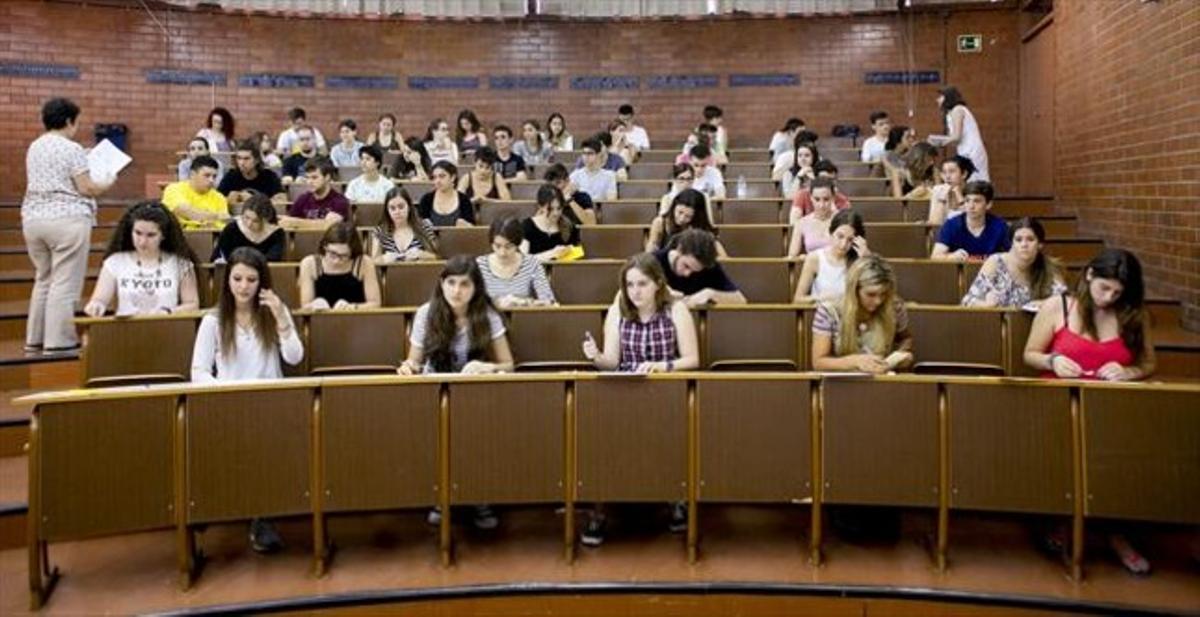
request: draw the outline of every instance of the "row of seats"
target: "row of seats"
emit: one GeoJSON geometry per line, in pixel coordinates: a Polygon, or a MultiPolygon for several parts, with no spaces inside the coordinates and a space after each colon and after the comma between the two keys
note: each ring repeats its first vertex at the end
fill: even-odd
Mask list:
{"type": "MultiPolygon", "coordinates": [[[[1021,355],[1033,317],[1027,313],[1007,310],[912,305],[908,312],[915,343],[914,352],[920,371],[1024,376],[1037,375],[1023,364],[1021,355]]],[[[83,387],[190,380],[190,363],[199,313],[156,317],[83,319],[83,387]]],[[[711,306],[695,310],[702,365],[705,370],[810,370],[812,306],[795,305],[711,306]]],[[[307,351],[304,363],[287,371],[290,376],[364,372],[393,372],[405,356],[414,307],[346,312],[298,312],[294,315],[307,351]]],[[[518,308],[506,312],[510,340],[518,371],[591,368],[580,351],[585,332],[601,333],[607,304],[564,307],[518,308]]]]}
{"type": "MultiPolygon", "coordinates": [[[[249,384],[158,386],[36,395],[22,400],[35,405],[31,446],[29,572],[36,607],[54,584],[48,543],[155,529],[174,529],[177,564],[185,588],[199,575],[198,525],[299,515],[312,519],[314,571],[324,574],[332,541],[326,515],[441,507],[439,549],[444,565],[453,562],[455,504],[537,504],[564,508],[563,549],[569,563],[574,556],[577,502],[686,502],[691,510],[686,545],[689,560],[699,558],[698,524],[710,505],[732,503],[797,505],[807,514],[808,556],[821,561],[824,507],[845,504],[925,508],[939,520],[931,547],[937,568],[946,568],[957,513],[975,511],[1069,517],[1076,538],[1093,518],[1200,524],[1200,414],[1200,387],[924,377],[837,378],[812,374],[670,374],[636,378],[557,373],[537,376],[320,378],[249,384]]],[[[1074,546],[1071,574],[1082,575],[1083,545],[1074,546]]],[[[495,541],[523,541],[515,531],[495,541]]]]}
{"type": "MultiPolygon", "coordinates": [[[[789,227],[784,224],[760,224],[756,225],[718,225],[718,237],[729,255],[735,257],[782,257],[786,255],[789,227]]],[[[644,251],[649,223],[634,225],[586,225],[580,227],[581,241],[587,258],[622,259],[644,251]]],[[[867,225],[867,237],[872,250],[887,257],[920,258],[929,256],[929,232],[925,225],[918,223],[872,223],[867,225]]],[[[444,256],[463,254],[478,255],[490,252],[489,229],[484,226],[467,227],[443,227],[436,230],[440,254],[444,256]]],[[[287,259],[299,259],[314,253],[324,232],[320,230],[291,231],[287,259]]],[[[215,235],[211,232],[187,232],[188,243],[201,260],[211,256],[215,235]]],[[[371,228],[363,228],[364,236],[369,235],[371,228]]]]}
{"type": "MultiPolygon", "coordinates": [[[[897,273],[900,295],[907,300],[920,303],[957,305],[978,273],[979,263],[959,263],[921,259],[890,259],[897,273]]],[[[558,303],[565,305],[609,304],[619,289],[618,278],[623,259],[596,259],[548,264],[548,275],[558,303]]],[[[801,261],[785,259],[728,258],[719,262],[752,304],[790,303],[802,265],[801,261]]],[[[378,266],[382,288],[382,304],[389,307],[417,306],[427,301],[435,286],[445,262],[428,261],[390,264],[378,266]]],[[[270,263],[274,289],[289,307],[299,307],[298,274],[299,268],[296,262],[270,263]]],[[[225,266],[219,264],[205,264],[199,269],[200,304],[205,307],[216,305],[225,266]]]]}

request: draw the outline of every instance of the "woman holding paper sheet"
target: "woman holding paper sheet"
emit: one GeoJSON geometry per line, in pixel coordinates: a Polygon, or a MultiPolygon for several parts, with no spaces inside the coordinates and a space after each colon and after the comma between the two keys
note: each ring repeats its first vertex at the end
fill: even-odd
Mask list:
{"type": "Polygon", "coordinates": [[[28,254],[35,268],[35,280],[31,295],[25,342],[25,351],[51,353],[74,350],[80,346],[72,320],[83,287],[87,266],[91,229],[95,222],[96,197],[108,190],[115,181],[115,173],[94,179],[89,173],[88,159],[83,147],[73,140],[78,128],[79,107],[69,99],[53,98],[42,106],[42,120],[46,131],[29,146],[26,159],[27,189],[21,208],[22,228],[28,254]]]}

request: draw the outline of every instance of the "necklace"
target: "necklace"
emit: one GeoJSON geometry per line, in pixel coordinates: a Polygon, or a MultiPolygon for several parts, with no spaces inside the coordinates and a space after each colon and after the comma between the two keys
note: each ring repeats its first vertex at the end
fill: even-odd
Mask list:
{"type": "MultiPolygon", "coordinates": [[[[162,273],[162,258],[160,253],[157,259],[157,263],[155,267],[155,271],[154,273],[155,277],[161,277],[162,273]]],[[[140,272],[144,267],[140,258],[135,256],[135,262],[140,272]]]]}

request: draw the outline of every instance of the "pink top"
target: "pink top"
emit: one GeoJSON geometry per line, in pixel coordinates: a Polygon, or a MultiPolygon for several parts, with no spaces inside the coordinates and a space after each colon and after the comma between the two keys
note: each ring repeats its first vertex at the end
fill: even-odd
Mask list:
{"type": "MultiPolygon", "coordinates": [[[[1078,364],[1083,372],[1080,378],[1087,379],[1097,379],[1096,372],[1103,366],[1111,362],[1115,362],[1123,366],[1130,366],[1134,360],[1134,355],[1128,348],[1120,336],[1103,341],[1094,341],[1072,331],[1069,326],[1069,309],[1064,302],[1064,323],[1055,333],[1051,343],[1049,353],[1056,353],[1071,359],[1078,364]]],[[[1047,371],[1042,373],[1043,377],[1057,377],[1053,371],[1047,371]]]]}

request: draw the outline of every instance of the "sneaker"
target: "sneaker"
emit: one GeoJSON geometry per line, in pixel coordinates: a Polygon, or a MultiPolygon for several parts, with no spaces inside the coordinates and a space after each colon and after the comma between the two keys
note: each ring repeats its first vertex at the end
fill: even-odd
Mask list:
{"type": "Polygon", "coordinates": [[[41,351],[42,355],[47,356],[53,356],[73,354],[77,354],[81,349],[81,345],[76,344],[71,346],[61,347],[44,347],[41,351]]]}
{"type": "Polygon", "coordinates": [[[475,506],[475,511],[473,520],[473,524],[476,529],[483,530],[494,530],[499,524],[498,518],[490,507],[486,505],[475,506]]]}
{"type": "Polygon", "coordinates": [[[670,516],[669,531],[672,533],[682,533],[686,531],[688,527],[688,510],[685,502],[676,502],[670,505],[670,516]]]}
{"type": "Polygon", "coordinates": [[[426,521],[428,525],[435,526],[440,525],[442,518],[440,508],[434,506],[427,514],[426,521]]]}
{"type": "Polygon", "coordinates": [[[606,521],[604,517],[593,515],[588,521],[581,535],[580,541],[584,546],[595,547],[602,545],[605,539],[606,525],[606,521]]]}
{"type": "Polygon", "coordinates": [[[249,536],[251,548],[255,551],[263,554],[272,553],[282,549],[284,544],[275,527],[270,521],[262,519],[253,519],[250,524],[250,529],[249,536]]]}

